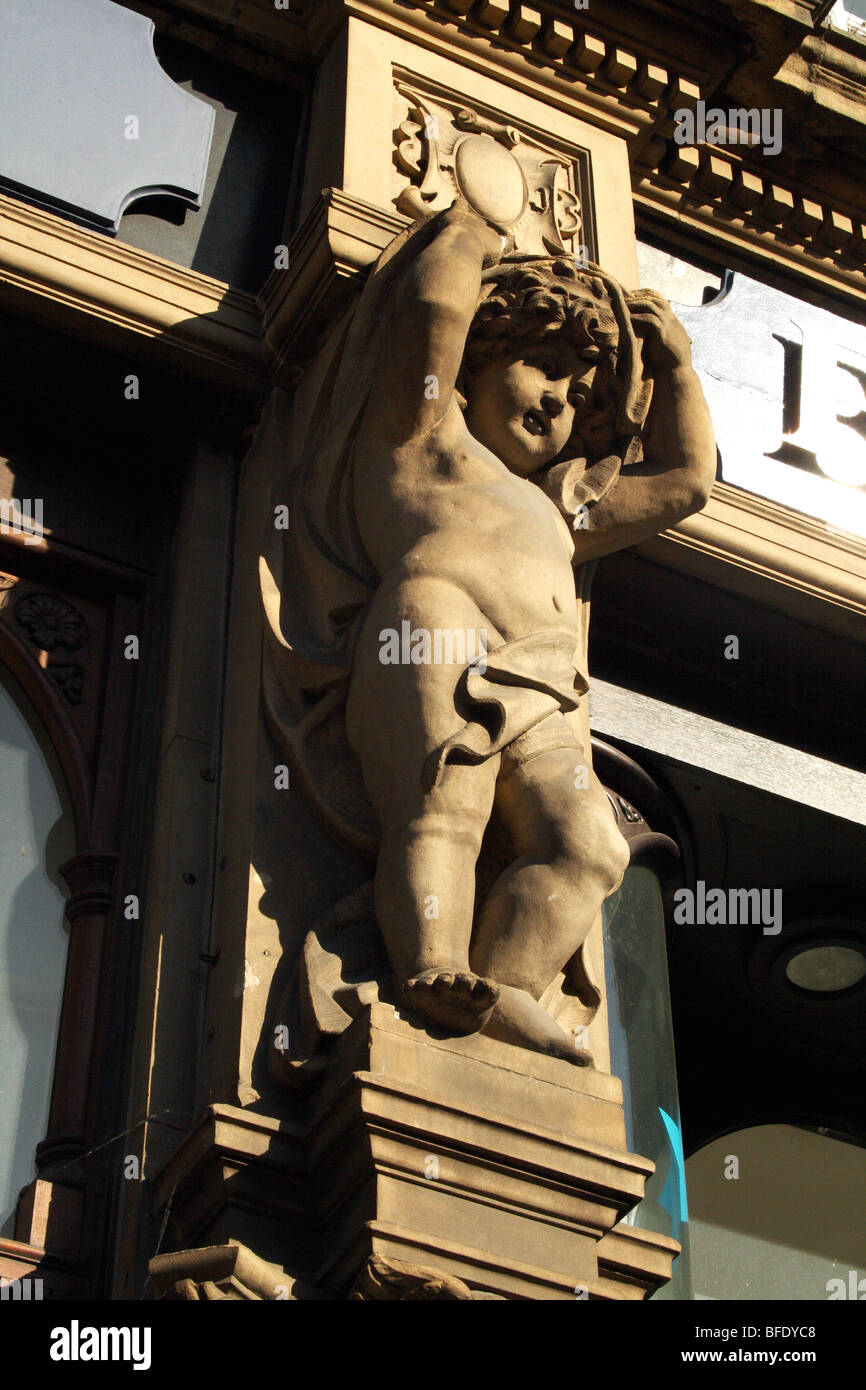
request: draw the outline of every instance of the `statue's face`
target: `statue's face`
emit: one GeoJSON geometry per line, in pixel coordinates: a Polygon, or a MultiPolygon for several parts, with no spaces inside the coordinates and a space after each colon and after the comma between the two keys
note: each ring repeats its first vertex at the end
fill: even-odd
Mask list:
{"type": "Polygon", "coordinates": [[[526,478],[553,461],[565,448],[579,412],[584,408],[591,391],[596,365],[588,362],[569,343],[554,340],[523,351],[520,356],[510,355],[495,359],[473,374],[466,386],[468,403],[465,417],[470,431],[513,472],[526,478]]]}

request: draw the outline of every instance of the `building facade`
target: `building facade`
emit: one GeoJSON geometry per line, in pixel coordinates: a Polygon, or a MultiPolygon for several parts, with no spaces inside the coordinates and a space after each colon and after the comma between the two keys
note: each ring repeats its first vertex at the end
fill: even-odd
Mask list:
{"type": "MultiPolygon", "coordinates": [[[[866,17],[824,0],[593,1],[433,0],[8,0],[0,24],[4,140],[0,148],[0,319],[6,349],[0,391],[0,684],[4,828],[0,885],[0,1277],[57,1298],[346,1298],[366,1268],[365,1297],[408,1297],[371,1259],[441,1275],[454,1297],[821,1299],[865,1297],[866,771],[862,730],[866,596],[866,17]],[[284,998],[317,924],[338,899],[355,904],[336,925],[352,931],[368,910],[369,851],[336,842],[268,719],[268,568],[291,521],[290,483],[319,413],[342,324],[376,259],[417,216],[444,210],[471,182],[464,140],[505,148],[520,170],[523,246],[600,265],[626,287],[660,291],[686,326],[718,438],[717,481],[707,507],[661,535],[601,560],[593,585],[589,707],[594,764],[631,851],[631,865],[591,939],[603,1006],[584,1019],[596,1070],[574,1090],[544,1071],[512,1091],[492,1053],[415,1052],[410,1023],[357,985],[325,1090],[287,1082],[284,998]]],[[[494,209],[507,194],[495,175],[484,191],[494,209]]]]}

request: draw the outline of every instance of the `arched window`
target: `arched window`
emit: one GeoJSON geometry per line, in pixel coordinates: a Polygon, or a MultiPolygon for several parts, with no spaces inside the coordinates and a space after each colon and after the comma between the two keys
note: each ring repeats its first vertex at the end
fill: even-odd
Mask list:
{"type": "Polygon", "coordinates": [[[604,950],[611,1070],[622,1082],[628,1148],[655,1162],[655,1172],[647,1182],[644,1197],[622,1223],[674,1237],[683,1249],[674,1262],[672,1279],[653,1296],[660,1301],[692,1298],[689,1244],[689,1222],[668,971],[663,888],[677,877],[680,855],[674,818],[661,790],[638,764],[614,747],[594,737],[592,754],[620,829],[630,845],[631,861],[620,887],[604,904],[604,950]]]}
{"type": "Polygon", "coordinates": [[[686,1160],[692,1217],[692,1254],[695,1295],[706,1300],[866,1300],[866,1218],[862,1196],[866,1185],[866,1149],[858,1143],[789,1124],[770,1123],[730,1132],[708,1143],[686,1160]]]}
{"type": "Polygon", "coordinates": [[[67,954],[68,934],[63,915],[65,893],[58,867],[75,852],[72,815],[58,765],[40,723],[20,686],[0,667],[0,1235],[12,1237],[16,1202],[20,1189],[34,1178],[34,1152],[47,1127],[55,1052],[67,954]]]}

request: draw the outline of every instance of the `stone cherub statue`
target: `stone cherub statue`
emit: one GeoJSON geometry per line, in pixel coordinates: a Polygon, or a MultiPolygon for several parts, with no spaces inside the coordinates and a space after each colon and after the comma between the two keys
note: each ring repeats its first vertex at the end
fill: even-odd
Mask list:
{"type": "Polygon", "coordinates": [[[371,273],[322,388],[317,431],[297,472],[279,618],[277,589],[264,571],[273,647],[265,685],[271,722],[317,806],[350,842],[376,852],[375,919],[391,965],[393,1001],[431,1026],[463,1035],[480,1030],[494,1038],[584,1064],[592,1061],[541,1002],[552,982],[575,962],[603,901],[620,883],[629,855],[591,764],[586,708],[588,593],[593,561],[669,527],[706,504],[715,474],[715,438],[684,330],[660,295],[625,292],[596,266],[582,267],[567,255],[503,259],[504,238],[460,197],[451,209],[415,223],[396,239],[371,273]],[[492,819],[506,831],[511,860],[482,894],[475,870],[492,819]],[[354,788],[338,790],[351,762],[354,788]]]}

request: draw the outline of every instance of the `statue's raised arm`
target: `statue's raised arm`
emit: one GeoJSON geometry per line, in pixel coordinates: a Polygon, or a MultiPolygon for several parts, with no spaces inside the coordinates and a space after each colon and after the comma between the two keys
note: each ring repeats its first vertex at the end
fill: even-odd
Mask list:
{"type": "Polygon", "coordinates": [[[467,335],[477,309],[483,269],[499,259],[503,239],[460,199],[451,208],[418,227],[400,254],[401,262],[375,333],[380,352],[369,399],[368,420],[383,442],[396,445],[432,427],[447,410],[460,373],[467,335]]]}
{"type": "Polygon", "coordinates": [[[641,428],[641,460],[620,471],[614,485],[587,512],[576,549],[576,559],[582,562],[639,543],[705,507],[716,473],[716,449],[714,432],[701,385],[691,363],[691,345],[685,330],[663,297],[653,291],[643,290],[625,295],[632,326],[641,339],[645,378],[652,383],[651,401],[641,428]]]}

